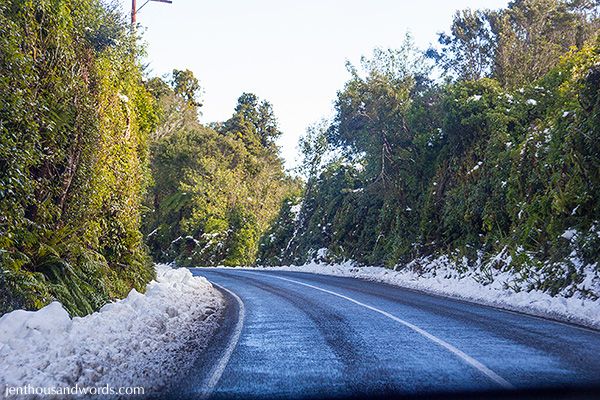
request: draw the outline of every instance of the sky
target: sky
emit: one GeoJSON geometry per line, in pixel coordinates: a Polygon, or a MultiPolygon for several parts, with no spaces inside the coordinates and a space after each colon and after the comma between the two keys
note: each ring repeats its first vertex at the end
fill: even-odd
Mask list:
{"type": "MultiPolygon", "coordinates": [[[[455,10],[467,8],[499,8],[507,6],[508,0],[209,0],[173,0],[173,5],[150,1],[137,15],[147,47],[146,61],[149,65],[151,75],[161,76],[175,69],[190,69],[199,80],[203,90],[202,122],[224,121],[232,115],[238,97],[244,92],[251,92],[271,103],[283,134],[278,143],[288,168],[292,168],[298,161],[297,141],[309,125],[333,114],[333,104],[338,90],[342,89],[349,76],[345,67],[346,60],[356,65],[362,55],[371,55],[373,48],[399,48],[406,33],[410,32],[417,46],[423,49],[436,42],[438,32],[449,30],[455,10]]],[[[131,9],[131,1],[120,0],[128,13],[131,9]]],[[[138,0],[139,7],[145,0],[138,0]]]]}

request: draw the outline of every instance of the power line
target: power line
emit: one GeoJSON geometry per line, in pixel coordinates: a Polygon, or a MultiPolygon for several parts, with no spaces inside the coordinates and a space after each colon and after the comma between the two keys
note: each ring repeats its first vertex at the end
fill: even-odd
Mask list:
{"type": "Polygon", "coordinates": [[[136,0],[132,0],[132,2],[131,21],[132,25],[135,25],[137,21],[137,13],[147,4],[152,1],[157,2],[172,4],[172,0],[146,0],[138,9],[137,7],[136,0]]]}

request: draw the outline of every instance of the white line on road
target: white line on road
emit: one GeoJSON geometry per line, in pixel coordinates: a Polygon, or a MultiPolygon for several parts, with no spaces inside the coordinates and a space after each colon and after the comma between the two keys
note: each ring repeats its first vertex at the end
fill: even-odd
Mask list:
{"type": "MultiPolygon", "coordinates": [[[[407,327],[449,351],[462,360],[473,367],[504,388],[509,389],[514,389],[513,385],[486,366],[477,360],[445,341],[439,338],[411,323],[401,319],[387,312],[338,293],[316,286],[290,279],[271,275],[273,277],[281,280],[290,282],[324,292],[341,298],[385,316],[407,327]]],[[[242,271],[247,273],[259,275],[263,275],[254,272],[242,271]]]]}
{"type": "Polygon", "coordinates": [[[245,307],[243,302],[236,294],[220,285],[211,282],[212,284],[229,293],[238,303],[238,320],[234,329],[234,331],[224,352],[220,359],[211,372],[210,377],[201,389],[200,399],[206,399],[210,397],[222,376],[224,371],[239,340],[243,326],[245,315],[245,307]]]}

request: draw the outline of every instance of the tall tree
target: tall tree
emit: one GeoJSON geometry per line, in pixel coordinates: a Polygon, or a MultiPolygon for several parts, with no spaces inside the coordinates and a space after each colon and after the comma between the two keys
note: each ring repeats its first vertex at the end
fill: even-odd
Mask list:
{"type": "Polygon", "coordinates": [[[491,15],[490,21],[497,36],[497,46],[494,69],[494,76],[506,87],[516,87],[541,77],[557,64],[561,56],[572,47],[580,48],[584,43],[595,35],[599,27],[597,1],[579,1],[569,2],[561,0],[515,0],[505,9],[491,15]]]}
{"type": "Polygon", "coordinates": [[[310,180],[316,178],[321,173],[326,160],[327,154],[330,149],[330,145],[328,141],[328,131],[331,125],[330,121],[324,119],[310,126],[309,126],[305,134],[299,139],[299,148],[302,158],[298,171],[306,178],[310,180]]]}
{"type": "Polygon", "coordinates": [[[413,94],[427,87],[429,67],[422,54],[414,47],[411,38],[407,37],[402,48],[398,50],[375,50],[373,57],[369,59],[362,57],[360,70],[353,66],[348,66],[351,78],[339,93],[335,104],[336,114],[329,138],[333,145],[343,149],[351,159],[363,158],[366,163],[365,176],[367,180],[386,184],[390,182],[391,171],[398,166],[398,162],[410,162],[411,156],[405,145],[411,141],[412,133],[407,124],[407,114],[413,94]]]}
{"type": "Polygon", "coordinates": [[[197,79],[190,70],[181,71],[177,70],[173,70],[171,77],[167,77],[163,79],[156,77],[149,79],[145,86],[154,97],[158,103],[156,109],[160,121],[156,129],[152,134],[152,138],[155,140],[168,136],[182,129],[187,126],[192,126],[197,122],[199,111],[202,106],[199,98],[200,94],[199,89],[200,85],[197,79]]]}
{"type": "Polygon", "coordinates": [[[255,261],[259,240],[279,211],[282,201],[292,191],[297,190],[298,183],[286,176],[277,148],[273,142],[280,132],[270,104],[247,92],[240,97],[233,116],[226,123],[214,124],[218,131],[202,126],[197,119],[188,117],[189,110],[196,107],[187,103],[185,92],[157,81],[148,83],[156,97],[160,121],[152,148],[152,165],[154,184],[148,202],[151,210],[144,219],[148,245],[158,260],[175,260],[181,265],[249,265],[255,261]]]}
{"type": "Polygon", "coordinates": [[[243,139],[253,151],[259,151],[263,148],[271,147],[275,147],[275,140],[282,134],[278,127],[278,123],[273,111],[272,105],[266,100],[260,100],[255,94],[249,93],[243,93],[239,98],[232,117],[217,128],[224,133],[235,135],[243,139]]]}
{"type": "Polygon", "coordinates": [[[171,84],[176,94],[181,96],[190,106],[198,108],[202,106],[200,99],[200,87],[198,79],[194,76],[193,72],[187,69],[185,70],[180,70],[174,69],[172,73],[172,79],[171,84]]]}
{"type": "Polygon", "coordinates": [[[505,87],[516,87],[541,77],[557,64],[561,56],[572,47],[581,48],[585,42],[593,38],[600,28],[599,12],[600,8],[598,0],[514,0],[506,8],[498,11],[486,10],[463,10],[456,13],[449,33],[440,33],[439,38],[440,49],[431,48],[427,52],[428,56],[435,59],[446,75],[462,80],[476,80],[483,77],[495,77],[505,87]]]}
{"type": "Polygon", "coordinates": [[[433,58],[439,63],[445,74],[463,80],[476,80],[491,74],[493,66],[496,42],[496,38],[489,20],[490,11],[465,9],[467,10],[457,11],[454,17],[450,33],[440,33],[438,39],[441,49],[437,50],[433,48],[429,49],[427,53],[429,57],[433,58]]]}

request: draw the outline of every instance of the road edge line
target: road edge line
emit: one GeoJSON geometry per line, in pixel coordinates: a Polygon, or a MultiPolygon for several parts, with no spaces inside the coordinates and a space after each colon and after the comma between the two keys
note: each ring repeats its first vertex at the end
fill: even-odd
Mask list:
{"type": "Polygon", "coordinates": [[[208,399],[213,393],[222,376],[231,356],[237,345],[243,328],[245,316],[245,306],[242,300],[232,291],[224,287],[213,282],[211,284],[226,292],[234,298],[238,304],[238,319],[235,326],[233,334],[231,337],[223,354],[211,372],[206,384],[202,387],[200,397],[202,399],[208,399]]]}

